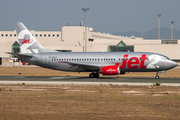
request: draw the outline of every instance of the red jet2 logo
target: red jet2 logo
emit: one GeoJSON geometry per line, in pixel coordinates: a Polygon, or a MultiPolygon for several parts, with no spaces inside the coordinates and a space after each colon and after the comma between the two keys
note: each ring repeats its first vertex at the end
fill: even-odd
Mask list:
{"type": "Polygon", "coordinates": [[[26,40],[24,39],[22,43],[22,44],[26,44],[30,43],[30,39],[26,40]]]}
{"type": "Polygon", "coordinates": [[[146,59],[148,59],[148,57],[146,57],[146,54],[143,54],[139,59],[136,57],[131,57],[127,62],[128,54],[125,54],[123,57],[122,66],[121,64],[120,69],[122,69],[126,67],[126,64],[128,68],[133,69],[137,68],[139,65],[140,62],[140,68],[145,69],[146,69],[146,66],[144,64],[146,59]]]}

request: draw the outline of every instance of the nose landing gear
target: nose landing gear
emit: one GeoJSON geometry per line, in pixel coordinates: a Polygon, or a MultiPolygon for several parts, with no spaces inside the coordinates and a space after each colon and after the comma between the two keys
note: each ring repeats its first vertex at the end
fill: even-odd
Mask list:
{"type": "Polygon", "coordinates": [[[98,78],[99,77],[99,73],[93,73],[95,72],[89,74],[89,78],[98,78]]]}
{"type": "Polygon", "coordinates": [[[159,75],[157,73],[155,77],[157,79],[159,79],[159,75]]]}
{"type": "Polygon", "coordinates": [[[156,75],[155,78],[158,79],[160,78],[158,74],[167,72],[165,71],[159,71],[155,73],[157,74],[156,75]]]}

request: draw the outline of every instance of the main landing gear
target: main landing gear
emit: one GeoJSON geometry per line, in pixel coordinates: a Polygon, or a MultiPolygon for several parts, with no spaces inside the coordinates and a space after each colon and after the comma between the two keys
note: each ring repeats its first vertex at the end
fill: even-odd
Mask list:
{"type": "Polygon", "coordinates": [[[89,78],[98,78],[99,77],[99,73],[98,72],[96,73],[92,72],[94,73],[90,73],[89,76],[89,78]]]}

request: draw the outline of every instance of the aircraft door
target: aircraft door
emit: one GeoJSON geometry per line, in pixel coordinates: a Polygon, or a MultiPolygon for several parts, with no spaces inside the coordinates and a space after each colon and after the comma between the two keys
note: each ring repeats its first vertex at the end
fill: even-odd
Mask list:
{"type": "Polygon", "coordinates": [[[48,64],[48,56],[43,56],[43,64],[46,65],[48,64]]]}
{"type": "Polygon", "coordinates": [[[161,65],[159,66],[163,67],[164,66],[164,62],[161,61],[160,63],[161,65]]]}

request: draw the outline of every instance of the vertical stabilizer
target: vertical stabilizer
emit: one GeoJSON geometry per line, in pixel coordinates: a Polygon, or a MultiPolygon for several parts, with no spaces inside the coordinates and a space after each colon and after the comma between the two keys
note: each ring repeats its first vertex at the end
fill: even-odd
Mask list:
{"type": "Polygon", "coordinates": [[[17,23],[15,23],[15,27],[16,29],[17,35],[21,50],[21,53],[35,53],[50,52],[56,52],[56,51],[42,47],[39,43],[32,35],[29,31],[24,25],[23,23],[19,22],[17,23]]]}

